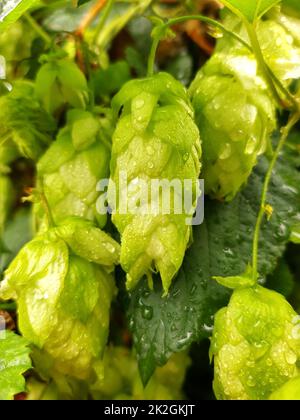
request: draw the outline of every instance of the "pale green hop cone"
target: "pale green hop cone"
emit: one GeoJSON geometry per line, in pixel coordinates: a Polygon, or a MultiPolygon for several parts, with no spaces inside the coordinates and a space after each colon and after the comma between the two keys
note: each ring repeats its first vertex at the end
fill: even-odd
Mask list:
{"type": "MultiPolygon", "coordinates": [[[[229,36],[225,36],[218,41],[215,53],[199,72],[191,86],[190,91],[196,114],[196,121],[201,130],[201,135],[203,143],[203,176],[205,180],[206,192],[215,198],[231,200],[246,182],[254,167],[260,154],[264,153],[271,134],[276,127],[275,102],[269,91],[254,57],[246,47],[229,36]]],[[[289,85],[292,80],[300,78],[300,44],[299,40],[300,20],[286,16],[276,9],[270,13],[268,19],[260,21],[257,26],[257,34],[264,57],[273,72],[283,84],[289,85]]],[[[249,43],[247,32],[240,19],[228,13],[223,21],[227,28],[237,33],[249,43]]]]}
{"type": "MultiPolygon", "coordinates": [[[[156,271],[160,273],[165,294],[167,293],[173,279],[181,266],[186,249],[191,239],[191,226],[187,223],[194,211],[197,199],[200,168],[201,150],[199,132],[193,120],[193,112],[184,87],[171,76],[164,72],[145,79],[128,82],[114,98],[112,105],[115,116],[120,115],[113,138],[113,144],[111,166],[111,182],[108,193],[109,203],[114,210],[113,221],[121,234],[122,239],[121,254],[121,264],[127,275],[127,286],[129,290],[135,287],[143,275],[151,276],[151,272],[156,271]],[[173,192],[169,201],[169,214],[163,214],[162,199],[167,196],[161,192],[138,199],[140,188],[134,188],[141,179],[150,193],[152,180],[163,181],[161,180],[174,181],[175,178],[179,181],[189,180],[191,184],[191,205],[179,214],[175,214],[176,205],[182,205],[183,198],[173,192]],[[128,190],[124,198],[124,191],[122,183],[122,173],[126,172],[128,190]],[[127,199],[129,204],[136,203],[138,211],[122,208],[127,199]],[[116,191],[117,198],[123,192],[123,199],[114,201],[116,191]]],[[[186,191],[180,190],[183,195],[186,191]]]]}
{"type": "Polygon", "coordinates": [[[191,86],[190,93],[195,110],[197,123],[200,128],[203,147],[203,171],[202,176],[205,180],[205,190],[211,197],[219,199],[232,200],[250,175],[259,155],[265,152],[270,135],[276,126],[275,105],[263,80],[259,75],[256,60],[248,54],[239,55],[226,51],[225,53],[219,52],[214,55],[200,71],[191,86]]]}
{"type": "Polygon", "coordinates": [[[36,237],[21,250],[6,272],[0,288],[0,299],[16,299],[18,308],[18,321],[20,332],[46,356],[49,370],[82,379],[87,379],[91,375],[93,362],[103,355],[108,335],[111,302],[115,292],[114,280],[112,270],[118,258],[118,245],[108,235],[88,223],[71,217],[62,225],[36,237]],[[83,241],[83,229],[88,237],[83,241]]]}
{"type": "Polygon", "coordinates": [[[234,291],[228,307],[221,309],[216,315],[210,353],[214,360],[215,371],[214,390],[217,398],[221,400],[259,400],[268,399],[272,393],[292,378],[299,374],[300,347],[300,326],[299,317],[284,297],[273,291],[258,286],[253,288],[241,289],[234,291]]]}
{"type": "Polygon", "coordinates": [[[102,117],[83,110],[71,110],[68,114],[66,127],[59,132],[58,137],[38,163],[38,178],[51,210],[52,215],[56,223],[70,216],[78,216],[88,220],[97,221],[100,227],[104,227],[107,215],[97,212],[97,201],[100,195],[97,189],[98,182],[109,177],[109,168],[111,148],[111,121],[109,115],[102,117]]]}
{"type": "Polygon", "coordinates": [[[2,165],[8,165],[18,157],[23,156],[30,159],[37,160],[52,140],[52,136],[56,129],[56,124],[52,117],[44,110],[41,107],[35,95],[34,86],[32,83],[25,81],[19,81],[14,84],[11,92],[0,98],[0,172],[2,165]]]}

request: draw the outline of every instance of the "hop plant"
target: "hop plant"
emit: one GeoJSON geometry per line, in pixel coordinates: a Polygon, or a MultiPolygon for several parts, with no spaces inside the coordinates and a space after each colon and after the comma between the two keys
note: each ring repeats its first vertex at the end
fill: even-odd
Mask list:
{"type": "MultiPolygon", "coordinates": [[[[190,89],[192,100],[196,113],[196,121],[201,130],[204,151],[203,174],[205,181],[206,190],[212,197],[231,201],[250,175],[259,155],[265,152],[268,140],[272,132],[276,127],[275,104],[262,77],[254,56],[241,44],[227,36],[218,42],[215,54],[199,72],[190,89]]],[[[257,33],[265,60],[278,78],[285,84],[289,84],[291,80],[300,77],[300,47],[299,38],[294,37],[292,31],[282,24],[288,18],[281,14],[274,13],[274,18],[258,22],[257,33]]],[[[247,33],[240,20],[230,14],[225,20],[226,26],[247,40],[247,33]]],[[[298,30],[300,27],[300,21],[298,21],[298,30]]]]}
{"type": "Polygon", "coordinates": [[[34,89],[34,85],[26,81],[19,81],[14,84],[12,91],[8,94],[0,98],[0,167],[4,165],[9,165],[16,157],[23,156],[30,159],[37,160],[47,146],[51,142],[51,137],[55,131],[56,127],[55,121],[41,108],[39,103],[35,96],[34,89]]]}
{"type": "Polygon", "coordinates": [[[124,347],[115,347],[109,346],[106,350],[103,360],[95,363],[95,370],[97,374],[97,380],[91,386],[92,395],[97,399],[112,399],[155,400],[159,399],[166,400],[178,400],[183,398],[182,389],[187,369],[191,362],[189,356],[184,352],[174,354],[170,359],[165,366],[157,368],[153,376],[144,388],[139,374],[138,367],[134,354],[128,349],[124,347]]]}
{"type": "Polygon", "coordinates": [[[36,78],[36,94],[46,110],[51,114],[55,114],[68,105],[73,108],[85,109],[89,98],[88,85],[85,77],[75,63],[66,59],[56,59],[54,58],[40,68],[36,78]]]}
{"type": "Polygon", "coordinates": [[[38,164],[38,175],[55,222],[60,221],[69,216],[78,216],[98,222],[99,226],[103,227],[107,216],[99,214],[96,207],[99,194],[97,190],[97,183],[102,179],[109,178],[109,167],[111,143],[111,121],[109,115],[101,118],[89,112],[81,110],[71,110],[68,114],[66,127],[60,131],[56,140],[41,159],[38,164]]]}
{"type": "Polygon", "coordinates": [[[75,218],[70,218],[60,225],[36,237],[23,248],[7,270],[0,289],[0,297],[5,300],[16,299],[18,306],[18,320],[21,333],[49,358],[49,369],[81,379],[89,378],[93,361],[101,356],[104,350],[108,334],[110,306],[114,293],[114,280],[111,273],[114,265],[118,263],[119,247],[117,243],[102,231],[94,227],[92,223],[75,218]]]}
{"type": "Polygon", "coordinates": [[[231,400],[253,400],[268,399],[272,393],[292,378],[299,374],[298,362],[300,358],[300,347],[299,318],[287,301],[280,294],[258,286],[253,288],[238,289],[233,294],[228,307],[222,309],[217,313],[210,351],[215,365],[214,391],[218,399],[231,400]]]}
{"type": "MultiPolygon", "coordinates": [[[[281,12],[279,8],[274,8],[269,13],[267,19],[261,20],[257,23],[257,35],[264,58],[266,62],[279,80],[288,85],[292,80],[300,78],[300,19],[293,17],[281,12]]],[[[216,51],[222,53],[235,51],[238,54],[247,53],[245,47],[231,37],[227,36],[219,40],[216,51]]],[[[250,43],[246,29],[239,18],[229,13],[224,20],[224,24],[230,29],[237,33],[249,43],[250,43]]]]}
{"type": "Polygon", "coordinates": [[[249,53],[238,54],[234,51],[218,51],[199,72],[191,86],[190,91],[196,114],[196,121],[201,130],[201,135],[203,143],[203,176],[205,180],[205,191],[213,197],[230,201],[234,197],[248,178],[257,161],[257,157],[265,151],[270,134],[276,126],[275,106],[264,81],[259,74],[256,61],[249,53]]]}
{"type": "Polygon", "coordinates": [[[151,271],[156,270],[161,274],[164,292],[167,293],[173,278],[181,266],[186,249],[191,237],[191,227],[186,221],[192,217],[197,197],[197,181],[200,170],[201,149],[198,129],[193,120],[193,112],[184,88],[168,74],[162,73],[146,79],[128,82],[114,98],[112,104],[115,116],[121,114],[113,137],[113,143],[111,167],[111,179],[116,187],[116,192],[110,183],[108,197],[111,206],[114,210],[113,221],[122,236],[121,263],[127,274],[127,288],[132,289],[139,281],[144,274],[151,275],[151,271]],[[161,192],[149,200],[138,199],[139,191],[135,187],[135,183],[142,179],[150,191],[150,184],[152,179],[173,181],[175,179],[192,181],[193,202],[190,209],[185,209],[183,214],[175,214],[176,200],[182,201],[174,192],[171,196],[170,214],[165,214],[162,210],[162,196],[161,192]],[[125,214],[121,209],[122,199],[116,204],[113,199],[115,191],[119,197],[122,187],[122,174],[126,170],[128,193],[125,198],[130,203],[137,203],[138,211],[129,211],[125,214]],[[149,212],[149,206],[157,211],[149,212]]]}

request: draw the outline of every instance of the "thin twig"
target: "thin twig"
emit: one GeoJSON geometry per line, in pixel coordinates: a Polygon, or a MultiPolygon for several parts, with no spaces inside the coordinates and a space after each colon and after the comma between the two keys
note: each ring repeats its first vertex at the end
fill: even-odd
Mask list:
{"type": "Polygon", "coordinates": [[[106,4],[107,0],[98,0],[96,4],[90,8],[86,15],[84,17],[80,24],[80,25],[76,31],[76,35],[81,38],[82,38],[85,31],[94,20],[106,4]]]}

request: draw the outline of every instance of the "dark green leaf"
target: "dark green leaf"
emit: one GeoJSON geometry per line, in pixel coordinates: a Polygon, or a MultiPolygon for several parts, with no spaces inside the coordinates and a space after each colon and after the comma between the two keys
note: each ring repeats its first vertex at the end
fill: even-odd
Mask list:
{"type": "Polygon", "coordinates": [[[268,279],[266,285],[267,287],[276,291],[288,298],[290,297],[293,291],[295,284],[294,278],[288,265],[283,258],[279,263],[276,269],[268,279]]]}
{"type": "Polygon", "coordinates": [[[119,89],[131,78],[129,65],[124,61],[120,61],[110,65],[107,69],[101,69],[97,71],[93,74],[92,82],[96,97],[102,98],[100,97],[110,96],[118,92],[119,89]]]}
{"type": "MultiPolygon", "coordinates": [[[[251,257],[253,233],[259,207],[262,185],[269,162],[266,158],[262,158],[244,191],[239,194],[233,202],[224,204],[207,199],[205,209],[205,223],[194,228],[194,243],[188,251],[182,268],[172,286],[168,297],[163,298],[159,279],[155,283],[155,290],[150,293],[145,279],[131,295],[128,311],[129,325],[133,335],[143,381],[146,383],[157,365],[164,365],[172,353],[185,349],[192,343],[210,335],[213,327],[213,318],[216,311],[226,304],[229,297],[229,291],[212,280],[212,276],[229,276],[238,275],[245,271],[251,257]]],[[[300,204],[300,175],[295,169],[294,164],[282,161],[278,163],[272,179],[268,201],[275,210],[270,222],[265,221],[262,230],[260,245],[259,269],[260,275],[265,276],[273,271],[277,264],[277,260],[282,254],[289,239],[292,220],[300,204]]]]}
{"type": "Polygon", "coordinates": [[[12,220],[8,222],[2,238],[5,249],[4,252],[0,252],[0,275],[16,255],[23,245],[26,243],[32,238],[33,234],[32,217],[31,212],[27,207],[18,211],[12,220]]]}

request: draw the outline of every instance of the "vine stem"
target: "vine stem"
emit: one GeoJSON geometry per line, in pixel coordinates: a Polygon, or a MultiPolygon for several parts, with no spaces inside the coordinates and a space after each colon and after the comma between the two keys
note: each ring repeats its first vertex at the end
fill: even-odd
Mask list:
{"type": "Polygon", "coordinates": [[[270,183],[273,171],[276,164],[279,156],[284,146],[289,134],[291,130],[300,119],[300,113],[296,113],[291,116],[287,125],[281,129],[281,137],[279,142],[274,153],[267,173],[265,179],[262,192],[260,208],[258,215],[254,233],[253,244],[252,262],[253,270],[253,278],[256,282],[258,275],[258,256],[259,244],[260,232],[263,219],[265,214],[265,210],[267,202],[267,196],[270,183]]]}
{"type": "MultiPolygon", "coordinates": [[[[197,20],[206,23],[219,29],[224,33],[229,35],[237,41],[243,45],[252,52],[252,47],[245,40],[235,33],[228,29],[220,22],[208,17],[201,15],[187,15],[189,16],[184,16],[176,18],[171,19],[167,22],[161,25],[161,29],[163,34],[163,30],[175,25],[185,22],[189,20],[197,20]]],[[[148,66],[148,76],[153,75],[154,71],[154,66],[156,53],[159,43],[161,39],[160,37],[155,37],[153,41],[152,47],[149,55],[148,66]]]]}
{"type": "Polygon", "coordinates": [[[44,40],[47,45],[51,45],[52,44],[52,40],[51,38],[46,32],[36,21],[29,13],[26,13],[23,15],[25,19],[35,32],[44,40]]]}

